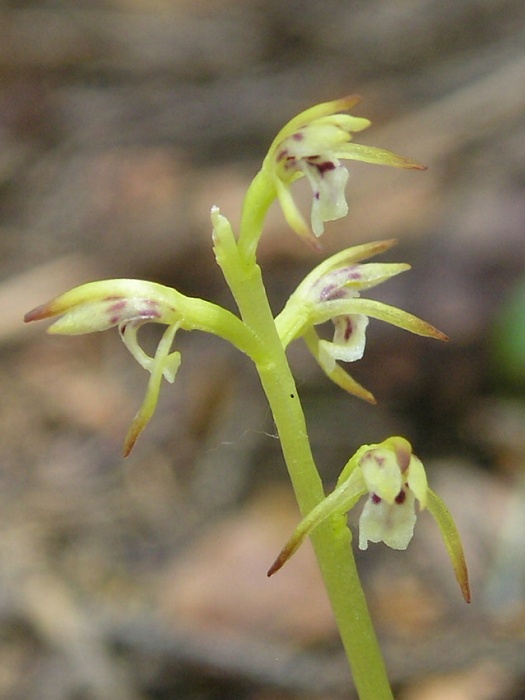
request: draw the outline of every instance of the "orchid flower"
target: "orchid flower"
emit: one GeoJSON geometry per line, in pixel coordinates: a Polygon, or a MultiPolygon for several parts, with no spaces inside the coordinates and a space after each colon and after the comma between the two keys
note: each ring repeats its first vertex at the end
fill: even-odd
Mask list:
{"type": "Polygon", "coordinates": [[[28,322],[60,316],[48,329],[48,333],[74,335],[106,330],[116,325],[124,344],[140,365],[150,373],[150,377],[144,400],[132,423],[125,441],[124,452],[126,456],[130,453],[138,437],[147,425],[155,410],[163,377],[170,383],[174,382],[181,360],[180,352],[170,350],[177,330],[204,330],[228,339],[237,347],[253,357],[257,344],[252,332],[236,317],[224,309],[203,300],[186,297],[172,288],[151,282],[131,279],[114,279],[88,283],[75,288],[32,310],[25,315],[24,320],[28,322]],[[161,337],[154,355],[150,356],[144,351],[138,340],[138,331],[145,323],[155,323],[167,326],[161,337]]]}
{"type": "Polygon", "coordinates": [[[324,233],[324,223],[344,217],[348,211],[345,193],[349,173],[340,159],[348,159],[409,169],[425,169],[425,167],[412,160],[378,148],[351,143],[353,133],[362,131],[372,124],[368,119],[338,113],[347,110],[360,101],[358,96],[350,96],[317,105],[299,114],[284,126],[273,141],[263,165],[273,180],[286,221],[293,230],[317,248],[316,239],[324,233]],[[290,188],[291,184],[303,176],[307,178],[313,193],[311,216],[311,228],[307,225],[294,200],[290,188]]]}
{"type": "Polygon", "coordinates": [[[317,361],[329,378],[347,391],[370,402],[375,402],[374,397],[338,365],[337,361],[352,362],[362,358],[365,348],[367,326],[370,318],[376,318],[416,334],[446,341],[446,336],[431,325],[409,313],[381,302],[360,297],[360,292],[371,288],[411,268],[405,263],[373,263],[361,264],[359,261],[385,251],[396,242],[390,240],[369,243],[349,248],[332,256],[316,267],[297,288],[275,321],[284,347],[297,338],[302,337],[317,361]],[[331,341],[319,337],[314,327],[330,320],[334,323],[335,331],[331,341]]]}
{"type": "Polygon", "coordinates": [[[422,463],[412,452],[412,447],[406,439],[397,436],[389,438],[378,444],[361,446],[345,466],[333,492],[318,504],[301,522],[269,570],[268,575],[274,575],[295,552],[307,536],[329,517],[345,515],[365,494],[367,498],[359,519],[359,548],[366,551],[369,542],[382,542],[393,549],[405,550],[412,539],[417,517],[415,504],[418,500],[420,511],[427,508],[437,523],[452,563],[455,574],[465,600],[470,603],[470,591],[467,568],[459,535],[451,516],[443,502],[428,486],[425,470],[422,463]]]}

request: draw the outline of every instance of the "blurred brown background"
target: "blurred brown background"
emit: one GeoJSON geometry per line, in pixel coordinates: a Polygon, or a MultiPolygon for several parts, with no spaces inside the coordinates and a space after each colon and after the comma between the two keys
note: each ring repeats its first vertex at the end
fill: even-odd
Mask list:
{"type": "MultiPolygon", "coordinates": [[[[452,337],[442,345],[371,322],[367,356],[352,369],[356,377],[379,398],[379,406],[367,406],[331,387],[299,344],[290,353],[307,413],[314,450],[329,489],[349,455],[363,442],[376,442],[398,432],[407,436],[428,468],[432,486],[445,498],[462,532],[472,577],[474,603],[464,606],[433,521],[423,514],[409,551],[397,554],[377,544],[358,559],[397,695],[401,700],[508,700],[525,697],[525,495],[524,310],[519,285],[525,269],[525,7],[523,0],[193,0],[3,0],[0,7],[0,387],[0,697],[14,700],[326,700],[351,697],[351,682],[308,544],[277,577],[268,581],[264,573],[297,521],[273,426],[251,366],[222,343],[195,333],[176,337],[184,359],[174,387],[164,385],[158,412],[129,459],[121,460],[121,443],[148,379],[121,345],[116,332],[77,338],[46,337],[43,324],[23,327],[22,313],[73,285],[100,277],[142,277],[174,285],[183,292],[233,305],[211,256],[209,210],[216,203],[235,224],[244,192],[276,131],[295,113],[315,103],[353,92],[364,96],[354,113],[371,118],[374,126],[358,139],[418,159],[430,167],[424,174],[352,164],[348,193],[350,216],[326,227],[325,253],[366,240],[395,236],[401,243],[384,259],[409,261],[415,269],[377,291],[377,296],[428,319],[452,337]]],[[[318,260],[288,230],[275,207],[260,249],[272,304],[279,310],[296,281],[318,260]]],[[[299,186],[300,197],[306,212],[309,194],[299,186]]]]}

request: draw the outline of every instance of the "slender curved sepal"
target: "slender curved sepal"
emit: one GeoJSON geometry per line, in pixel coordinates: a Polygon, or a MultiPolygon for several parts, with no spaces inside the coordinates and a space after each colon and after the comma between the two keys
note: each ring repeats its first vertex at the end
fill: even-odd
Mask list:
{"type": "Polygon", "coordinates": [[[440,530],[443,541],[450,557],[454,572],[464,598],[467,603],[471,603],[471,596],[468,571],[460,536],[452,517],[441,498],[429,488],[427,492],[427,508],[436,522],[440,530]]]}
{"type": "Polygon", "coordinates": [[[330,380],[345,391],[372,404],[377,404],[376,400],[372,393],[360,384],[345,370],[335,362],[333,366],[327,367],[325,363],[321,360],[320,345],[320,340],[316,332],[313,328],[309,328],[305,332],[303,336],[305,343],[322,370],[330,380]]]}
{"type": "Polygon", "coordinates": [[[330,516],[343,514],[350,510],[366,491],[366,485],[359,470],[354,470],[348,479],[340,485],[314,508],[310,512],[301,522],[279,554],[267,573],[269,577],[276,573],[297,550],[311,532],[319,525],[330,516]]]}
{"type": "MultiPolygon", "coordinates": [[[[181,361],[181,356],[179,352],[170,353],[171,346],[178,328],[178,324],[174,324],[165,330],[153,358],[146,358],[151,360],[150,376],[148,383],[144,400],[133,420],[125,439],[123,452],[125,457],[129,456],[138,438],[149,422],[154,413],[157,404],[163,376],[172,384],[181,361]]],[[[121,334],[124,336],[125,331],[121,334]]]]}

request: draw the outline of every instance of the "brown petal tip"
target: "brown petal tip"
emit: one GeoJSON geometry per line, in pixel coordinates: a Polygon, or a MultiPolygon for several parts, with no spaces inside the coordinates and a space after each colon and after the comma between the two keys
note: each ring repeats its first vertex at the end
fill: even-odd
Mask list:
{"type": "Polygon", "coordinates": [[[270,577],[274,574],[280,570],[296,549],[292,546],[291,547],[289,542],[281,551],[267,572],[267,576],[270,577]]]}
{"type": "Polygon", "coordinates": [[[56,314],[56,313],[50,304],[48,303],[36,307],[25,314],[23,319],[25,323],[41,320],[48,318],[56,314]]]}

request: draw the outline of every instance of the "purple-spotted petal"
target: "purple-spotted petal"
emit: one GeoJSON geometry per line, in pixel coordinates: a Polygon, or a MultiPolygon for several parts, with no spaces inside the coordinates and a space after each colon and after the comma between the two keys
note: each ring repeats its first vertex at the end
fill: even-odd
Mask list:
{"type": "Polygon", "coordinates": [[[27,322],[60,316],[48,330],[52,333],[72,335],[101,331],[127,322],[144,321],[152,321],[170,325],[178,320],[179,315],[177,310],[178,302],[181,297],[176,291],[155,283],[137,280],[122,279],[93,282],[79,286],[28,312],[23,319],[27,322]]]}
{"type": "Polygon", "coordinates": [[[331,371],[335,365],[336,361],[351,362],[361,359],[364,353],[366,342],[366,330],[369,320],[367,316],[360,314],[354,314],[345,316],[339,316],[332,319],[335,327],[335,331],[333,341],[321,340],[319,344],[320,346],[320,360],[327,371],[331,371]]]}
{"type": "Polygon", "coordinates": [[[412,539],[416,520],[415,497],[408,489],[399,492],[404,494],[403,498],[400,497],[391,504],[384,500],[371,495],[365,504],[359,520],[359,548],[365,551],[368,547],[368,542],[378,543],[382,542],[394,550],[405,550],[412,539]]]}
{"type": "Polygon", "coordinates": [[[348,170],[337,161],[333,162],[327,161],[324,166],[308,163],[304,171],[312,187],[313,195],[311,218],[312,231],[317,238],[324,233],[324,222],[342,219],[348,212],[348,207],[345,195],[345,189],[348,178],[348,170]]]}

